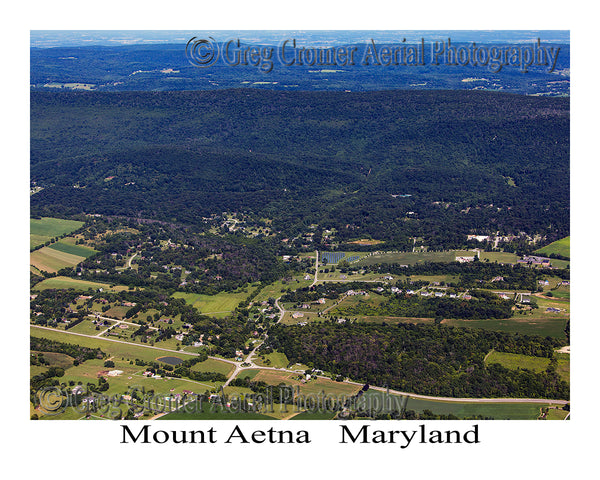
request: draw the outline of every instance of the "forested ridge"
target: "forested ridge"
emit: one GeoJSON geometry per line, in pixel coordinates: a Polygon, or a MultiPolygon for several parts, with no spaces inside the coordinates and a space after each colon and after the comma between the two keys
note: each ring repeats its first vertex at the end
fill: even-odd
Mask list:
{"type": "Polygon", "coordinates": [[[39,215],[63,215],[90,213],[151,218],[188,224],[200,224],[202,216],[224,211],[249,211],[274,219],[273,227],[291,236],[303,225],[316,223],[325,228],[336,228],[339,241],[355,237],[358,232],[386,240],[401,240],[413,235],[431,239],[433,244],[448,247],[464,243],[464,233],[488,231],[540,233],[558,236],[569,234],[569,100],[482,92],[440,91],[329,92],[294,92],[239,90],[205,92],[31,92],[31,179],[45,189],[31,198],[32,213],[39,215]]]}

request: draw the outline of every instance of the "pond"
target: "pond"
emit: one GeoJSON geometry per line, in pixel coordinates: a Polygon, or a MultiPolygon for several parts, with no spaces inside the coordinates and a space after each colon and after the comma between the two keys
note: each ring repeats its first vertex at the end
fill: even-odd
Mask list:
{"type": "Polygon", "coordinates": [[[157,358],[158,361],[171,365],[178,365],[184,362],[183,361],[183,360],[177,357],[170,356],[167,356],[163,357],[157,358]]]}

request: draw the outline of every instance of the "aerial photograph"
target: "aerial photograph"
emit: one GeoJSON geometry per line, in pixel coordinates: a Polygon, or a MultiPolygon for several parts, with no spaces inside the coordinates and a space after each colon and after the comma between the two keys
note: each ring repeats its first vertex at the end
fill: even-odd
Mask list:
{"type": "Polygon", "coordinates": [[[30,30],[29,42],[29,229],[29,395],[31,420],[120,420],[132,429],[142,421],[185,420],[328,420],[351,426],[363,421],[389,426],[389,421],[460,420],[464,421],[531,420],[530,425],[570,419],[571,172],[570,167],[570,30],[30,30]]]}

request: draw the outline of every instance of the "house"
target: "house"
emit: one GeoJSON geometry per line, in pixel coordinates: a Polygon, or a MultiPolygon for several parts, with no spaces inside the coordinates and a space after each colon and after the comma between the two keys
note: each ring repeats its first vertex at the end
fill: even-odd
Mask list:
{"type": "Polygon", "coordinates": [[[403,291],[397,287],[392,287],[391,290],[392,293],[400,293],[403,291]]]}
{"type": "Polygon", "coordinates": [[[454,260],[460,263],[464,263],[473,262],[474,260],[474,256],[468,256],[470,257],[462,256],[457,256],[454,260]]]}
{"type": "Polygon", "coordinates": [[[553,313],[559,313],[560,311],[560,309],[552,307],[548,307],[546,310],[546,312],[553,313]]]}
{"type": "Polygon", "coordinates": [[[502,282],[504,281],[504,277],[502,276],[498,276],[494,277],[491,281],[492,282],[502,282]]]}
{"type": "Polygon", "coordinates": [[[326,303],[326,302],[325,298],[321,298],[317,300],[317,303],[322,304],[326,303]]]}
{"type": "Polygon", "coordinates": [[[485,235],[467,235],[467,240],[475,240],[479,242],[489,241],[489,236],[485,235]]]}
{"type": "Polygon", "coordinates": [[[305,315],[302,313],[298,312],[294,312],[292,315],[292,316],[294,319],[303,317],[305,315]]]}

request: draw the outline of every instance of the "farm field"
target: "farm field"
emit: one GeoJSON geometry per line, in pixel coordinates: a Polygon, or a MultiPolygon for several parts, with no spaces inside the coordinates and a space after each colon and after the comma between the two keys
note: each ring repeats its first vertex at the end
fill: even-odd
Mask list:
{"type": "Polygon", "coordinates": [[[118,291],[127,290],[128,287],[120,285],[112,287],[108,284],[94,282],[69,278],[69,277],[58,276],[56,277],[46,279],[34,286],[32,290],[59,289],[67,289],[72,288],[77,290],[86,291],[90,288],[96,290],[100,288],[109,291],[118,291]]]}
{"type": "Polygon", "coordinates": [[[65,253],[86,258],[92,255],[97,252],[97,251],[89,247],[84,246],[75,244],[75,238],[67,237],[49,245],[48,248],[65,253]]]}
{"type": "Polygon", "coordinates": [[[63,252],[53,248],[47,247],[42,248],[30,253],[30,264],[39,270],[51,273],[55,273],[59,270],[66,267],[73,267],[85,259],[85,257],[63,252]]]}
{"type": "Polygon", "coordinates": [[[30,248],[40,245],[51,239],[71,232],[81,227],[85,222],[46,217],[42,217],[41,219],[30,218],[30,248]]]}
{"type": "Polygon", "coordinates": [[[570,256],[570,236],[569,236],[562,239],[558,240],[535,251],[536,254],[543,255],[557,254],[569,258],[570,256]]]}

